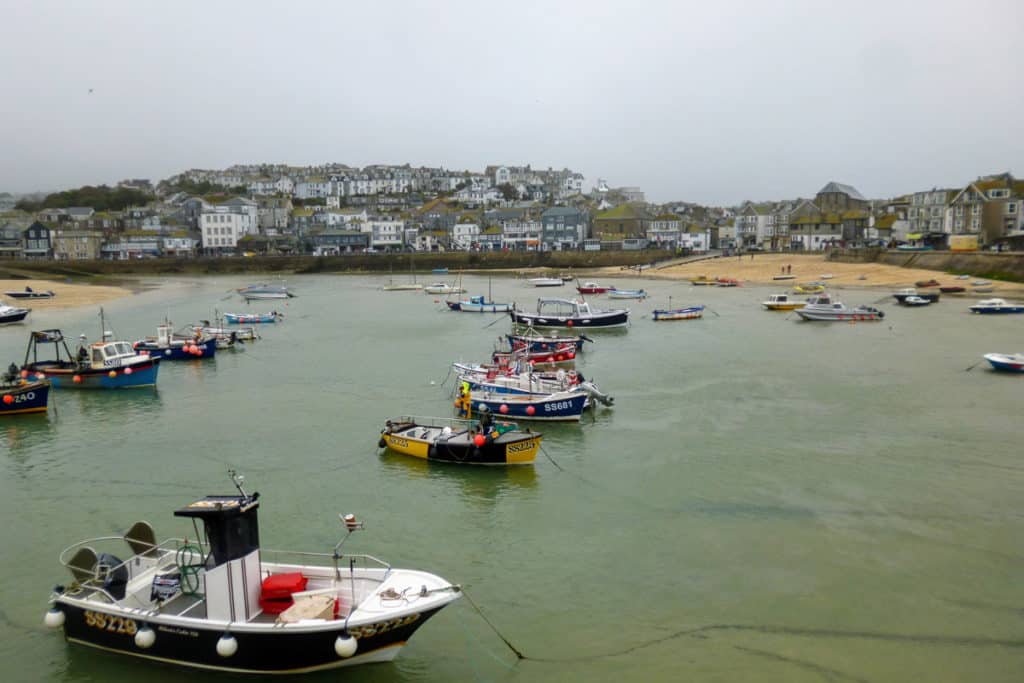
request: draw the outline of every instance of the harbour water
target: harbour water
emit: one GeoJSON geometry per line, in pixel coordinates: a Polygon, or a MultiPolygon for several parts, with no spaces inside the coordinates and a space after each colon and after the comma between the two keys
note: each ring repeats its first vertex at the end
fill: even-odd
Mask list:
{"type": "MultiPolygon", "coordinates": [[[[542,425],[545,453],[532,468],[495,469],[434,466],[376,449],[381,424],[393,414],[452,415],[450,361],[482,359],[508,326],[507,317],[449,313],[434,295],[379,291],[387,277],[313,276],[288,279],[299,298],[246,305],[229,292],[245,279],[181,279],[106,305],[107,325],[123,339],[151,335],[165,316],[182,325],[225,311],[284,311],[285,319],[240,353],[220,352],[214,361],[162,364],[158,389],[95,393],[54,391],[50,414],[0,422],[0,655],[6,681],[214,681],[222,678],[67,645],[41,621],[51,586],[69,581],[56,559],[62,548],[84,537],[119,534],[137,519],[149,520],[160,536],[191,533],[171,511],[203,494],[231,492],[226,470],[235,467],[262,496],[261,539],[265,547],[329,552],[341,533],[337,513],[356,513],[367,525],[345,548],[434,572],[461,585],[485,616],[526,658],[518,661],[467,599],[454,603],[421,629],[395,662],[307,676],[308,680],[443,681],[1013,681],[1024,680],[1024,472],[1020,442],[1024,377],[996,374],[978,362],[986,351],[1022,351],[1024,316],[971,316],[968,299],[948,298],[923,309],[902,309],[884,300],[885,320],[850,324],[802,323],[758,305],[777,288],[695,288],[684,282],[621,280],[619,287],[644,287],[652,297],[637,303],[590,297],[599,307],[626,304],[634,321],[626,331],[593,334],[579,368],[617,400],[576,425],[542,425]],[[651,309],[707,304],[703,320],[654,323],[651,309]]],[[[27,324],[0,329],[0,363],[21,362],[29,330],[59,326],[70,336],[99,333],[98,308],[36,312],[27,324]]],[[[531,307],[538,296],[570,295],[572,286],[537,291],[523,280],[494,278],[493,297],[531,307]]],[[[848,289],[838,297],[849,304],[874,304],[887,292],[848,289]]],[[[466,278],[469,295],[487,292],[487,278],[466,278]]]]}

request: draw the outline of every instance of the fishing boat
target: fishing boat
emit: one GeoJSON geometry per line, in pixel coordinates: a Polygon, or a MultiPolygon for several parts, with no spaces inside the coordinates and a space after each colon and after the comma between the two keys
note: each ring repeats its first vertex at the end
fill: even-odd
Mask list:
{"type": "Polygon", "coordinates": [[[1003,299],[999,298],[991,298],[993,299],[980,300],[977,304],[970,306],[970,310],[975,313],[982,314],[1015,314],[1024,313],[1024,305],[1020,305],[1010,304],[1003,299]]]}
{"type": "Polygon", "coordinates": [[[594,343],[592,339],[584,335],[574,336],[547,336],[528,330],[526,334],[507,333],[505,336],[513,350],[526,349],[532,352],[546,352],[552,349],[565,346],[572,346],[577,353],[582,351],[584,342],[594,343]]]}
{"type": "Polygon", "coordinates": [[[641,300],[647,298],[648,294],[644,289],[626,289],[610,288],[607,292],[609,298],[614,299],[632,299],[641,300]]]}
{"type": "Polygon", "coordinates": [[[1024,354],[1020,353],[1009,354],[993,353],[988,353],[982,357],[988,361],[994,370],[1007,372],[1024,373],[1024,354]]]}
{"type": "Polygon", "coordinates": [[[705,306],[701,305],[683,308],[669,309],[655,309],[652,313],[653,320],[658,321],[687,320],[702,318],[705,306]]]}
{"type": "Polygon", "coordinates": [[[825,289],[825,285],[806,283],[801,285],[795,285],[792,291],[796,294],[815,294],[823,292],[825,289]]]}
{"type": "Polygon", "coordinates": [[[48,397],[50,386],[49,381],[29,379],[30,375],[27,370],[19,372],[19,368],[13,362],[0,378],[0,417],[19,414],[46,412],[48,407],[48,397]]]}
{"type": "Polygon", "coordinates": [[[716,287],[735,287],[739,286],[739,280],[734,278],[718,277],[720,278],[716,278],[715,283],[714,283],[716,287]]]}
{"type": "Polygon", "coordinates": [[[905,288],[894,292],[892,296],[893,296],[899,304],[904,304],[909,297],[916,297],[924,299],[930,303],[939,301],[941,295],[940,293],[932,292],[923,293],[914,288],[905,288]]]}
{"type": "Polygon", "coordinates": [[[593,309],[588,302],[578,300],[556,299],[538,299],[536,313],[525,313],[515,308],[510,312],[514,323],[537,328],[557,328],[602,329],[621,327],[628,325],[629,309],[615,309],[607,310],[593,309]]]}
{"type": "Polygon", "coordinates": [[[518,361],[540,369],[546,369],[571,368],[575,366],[576,348],[573,343],[556,345],[546,351],[528,351],[525,347],[499,348],[492,353],[492,361],[496,363],[510,366],[518,361]]]}
{"type": "Polygon", "coordinates": [[[530,284],[536,287],[549,287],[562,286],[565,282],[560,278],[539,277],[537,278],[532,278],[527,280],[530,284]]]}
{"type": "Polygon", "coordinates": [[[761,303],[767,310],[784,311],[791,311],[803,307],[807,301],[799,301],[792,299],[786,294],[773,294],[768,296],[767,300],[761,303]]]}
{"type": "Polygon", "coordinates": [[[904,298],[904,299],[901,303],[906,306],[911,307],[917,307],[930,305],[935,300],[922,296],[912,295],[904,298]]]}
{"type": "Polygon", "coordinates": [[[4,292],[6,296],[17,299],[45,299],[55,297],[56,295],[52,290],[40,291],[35,291],[30,287],[26,286],[24,290],[9,290],[4,292]]]}
{"type": "Polygon", "coordinates": [[[293,298],[296,295],[288,289],[286,285],[273,285],[265,283],[259,283],[255,284],[251,284],[237,290],[242,297],[247,300],[272,300],[293,298]]]}
{"type": "Polygon", "coordinates": [[[198,335],[202,337],[208,336],[213,337],[218,348],[223,349],[235,348],[235,344],[254,341],[260,338],[255,326],[224,327],[221,320],[218,316],[216,325],[207,320],[202,320],[197,324],[186,326],[184,336],[194,336],[198,335]]]}
{"type": "Polygon", "coordinates": [[[22,370],[27,372],[26,378],[47,379],[57,388],[110,389],[156,386],[160,357],[138,354],[127,341],[108,341],[106,332],[103,341],[87,344],[85,335],[81,336],[77,355],[72,355],[59,328],[31,332],[22,370]],[[52,359],[40,360],[40,347],[53,343],[54,353],[52,359]]]}
{"type": "Polygon", "coordinates": [[[460,417],[470,419],[480,411],[483,405],[496,416],[527,420],[550,421],[579,421],[582,414],[588,403],[588,397],[586,393],[575,391],[567,391],[548,394],[516,394],[466,391],[460,387],[459,395],[454,404],[460,417]]]}
{"type": "Polygon", "coordinates": [[[797,275],[785,274],[781,274],[779,275],[775,275],[772,279],[777,281],[797,279],[797,275]]]}
{"type": "Polygon", "coordinates": [[[193,360],[214,358],[217,347],[217,339],[211,335],[194,334],[191,337],[177,334],[173,331],[172,325],[168,320],[157,327],[157,335],[139,340],[133,344],[133,348],[142,355],[155,355],[165,360],[193,360]]]}
{"type": "Polygon", "coordinates": [[[840,302],[834,301],[827,295],[820,295],[809,298],[805,306],[795,311],[801,319],[811,321],[837,322],[856,321],[876,321],[884,318],[884,312],[872,307],[866,306],[849,307],[840,302]]]}
{"type": "Polygon", "coordinates": [[[689,279],[690,283],[695,286],[711,286],[716,284],[716,279],[709,278],[705,275],[701,275],[694,278],[689,279]]]}
{"type": "Polygon", "coordinates": [[[445,606],[460,597],[460,587],[425,571],[396,568],[371,556],[341,553],[344,542],[364,526],[353,514],[342,517],[344,537],[321,553],[267,550],[261,547],[258,521],[259,493],[247,494],[242,477],[230,471],[237,494],[206,496],[174,511],[174,516],[190,521],[189,535],[158,541],[151,525],[138,521],[122,536],[106,536],[80,541],[62,551],[58,560],[70,573],[71,583],[54,588],[44,623],[53,629],[62,629],[68,642],[158,662],[231,673],[286,674],[392,660],[418,628],[445,606]]]}
{"type": "Polygon", "coordinates": [[[577,278],[571,273],[563,272],[557,276],[565,283],[573,281],[577,278]]]}
{"type": "Polygon", "coordinates": [[[947,294],[962,293],[966,291],[965,287],[959,286],[939,286],[939,292],[947,294]]]}
{"type": "Polygon", "coordinates": [[[595,282],[586,282],[582,285],[577,285],[577,291],[581,294],[602,294],[608,291],[611,287],[601,285],[595,282]]]}
{"type": "Polygon", "coordinates": [[[408,283],[396,283],[391,276],[389,278],[388,283],[382,287],[382,290],[387,291],[419,291],[423,289],[423,285],[416,282],[416,277],[412,261],[410,256],[410,273],[411,281],[408,283]]]}
{"type": "Polygon", "coordinates": [[[919,281],[915,282],[915,286],[920,288],[939,287],[940,283],[934,279],[928,279],[930,280],[919,281]]]}
{"type": "Polygon", "coordinates": [[[24,320],[31,311],[31,309],[15,307],[0,303],[0,325],[23,322],[24,320]]]}
{"type": "Polygon", "coordinates": [[[229,324],[263,324],[276,323],[285,316],[275,311],[267,313],[240,314],[232,313],[224,313],[225,322],[229,324]]]}
{"type": "Polygon", "coordinates": [[[438,462],[479,465],[527,465],[533,463],[542,441],[542,435],[528,430],[520,430],[516,424],[502,420],[495,421],[489,410],[477,411],[478,420],[426,417],[403,416],[387,420],[377,445],[405,455],[438,462]]]}
{"type": "Polygon", "coordinates": [[[423,290],[426,294],[453,294],[467,292],[464,288],[454,285],[442,282],[436,282],[424,287],[423,290]]]}
{"type": "Polygon", "coordinates": [[[496,303],[481,295],[458,301],[445,301],[451,311],[470,312],[497,313],[506,313],[512,311],[513,304],[507,303],[496,303]]]}

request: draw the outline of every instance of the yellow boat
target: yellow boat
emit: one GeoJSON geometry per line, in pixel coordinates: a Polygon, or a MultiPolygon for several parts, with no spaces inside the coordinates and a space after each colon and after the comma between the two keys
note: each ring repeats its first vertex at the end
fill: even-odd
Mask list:
{"type": "Polygon", "coordinates": [[[479,421],[444,418],[430,418],[403,416],[387,421],[381,435],[378,445],[406,455],[426,460],[452,463],[486,465],[525,465],[533,463],[542,441],[542,435],[528,430],[522,431],[512,422],[494,421],[486,411],[479,421]]]}
{"type": "Polygon", "coordinates": [[[826,288],[822,285],[803,284],[805,285],[796,285],[793,289],[793,293],[800,294],[811,294],[824,292],[826,288]]]}
{"type": "Polygon", "coordinates": [[[709,279],[706,275],[702,275],[691,279],[689,281],[692,285],[699,286],[709,286],[717,284],[716,279],[710,278],[709,279]]]}
{"type": "Polygon", "coordinates": [[[774,294],[769,296],[767,301],[761,303],[766,309],[771,310],[792,311],[804,307],[807,303],[803,301],[798,301],[791,299],[785,294],[774,294]]]}

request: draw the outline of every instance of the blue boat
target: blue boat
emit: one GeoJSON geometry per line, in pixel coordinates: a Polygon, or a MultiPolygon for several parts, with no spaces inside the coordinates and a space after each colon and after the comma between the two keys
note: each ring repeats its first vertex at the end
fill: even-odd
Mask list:
{"type": "Polygon", "coordinates": [[[542,352],[562,348],[568,344],[574,345],[577,352],[582,351],[584,342],[593,342],[592,338],[582,335],[569,337],[555,336],[546,336],[534,334],[523,335],[510,333],[506,335],[512,350],[526,349],[530,352],[542,352]]]}
{"type": "Polygon", "coordinates": [[[283,318],[283,315],[274,311],[263,314],[244,314],[224,313],[224,319],[229,324],[245,324],[268,323],[276,323],[279,319],[283,318]]]}
{"type": "Polygon", "coordinates": [[[216,351],[216,338],[208,335],[193,335],[189,337],[174,334],[170,323],[166,322],[158,326],[158,332],[157,337],[151,337],[137,341],[132,345],[139,354],[157,356],[165,360],[193,360],[213,358],[216,351]]]}
{"type": "Polygon", "coordinates": [[[446,266],[442,268],[436,268],[432,269],[432,273],[437,274],[448,274],[449,270],[446,266]]]}
{"type": "Polygon", "coordinates": [[[984,355],[983,358],[988,361],[994,370],[1006,372],[1024,373],[1024,354],[1017,353],[1013,354],[990,353],[984,355]]]}
{"type": "Polygon", "coordinates": [[[975,313],[982,314],[1017,314],[1024,313],[1024,305],[1016,305],[1007,303],[1004,299],[998,298],[980,300],[977,304],[970,306],[970,310],[975,313]]]}
{"type": "Polygon", "coordinates": [[[102,341],[86,345],[83,338],[76,355],[72,355],[59,328],[32,332],[22,369],[24,379],[48,380],[55,388],[111,389],[156,386],[160,357],[137,354],[128,341],[102,341]],[[39,346],[53,343],[55,358],[48,360],[39,360],[39,346]]]}
{"type": "Polygon", "coordinates": [[[28,372],[24,370],[24,377],[19,377],[19,371],[16,365],[12,364],[2,378],[0,385],[0,416],[43,412],[47,412],[50,383],[46,381],[29,381],[28,372]]]}
{"type": "Polygon", "coordinates": [[[471,419],[485,406],[493,415],[524,420],[553,421],[579,421],[584,410],[588,404],[588,395],[580,392],[558,392],[550,394],[496,394],[484,391],[475,393],[463,384],[454,405],[460,417],[471,419]]]}

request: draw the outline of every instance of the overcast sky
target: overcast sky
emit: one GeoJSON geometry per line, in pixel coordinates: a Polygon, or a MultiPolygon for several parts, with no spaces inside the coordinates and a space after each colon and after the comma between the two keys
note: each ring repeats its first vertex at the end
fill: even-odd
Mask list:
{"type": "Polygon", "coordinates": [[[1024,176],[1024,2],[1017,0],[710,2],[541,1],[309,2],[144,1],[76,2],[0,0],[0,191],[50,190],[136,177],[160,179],[190,167],[222,168],[235,163],[407,163],[480,171],[488,164],[568,167],[615,186],[640,186],[654,202],[679,199],[711,204],[812,195],[830,179],[851,184],[871,198],[964,183],[982,174],[1010,170],[1024,176]]]}

